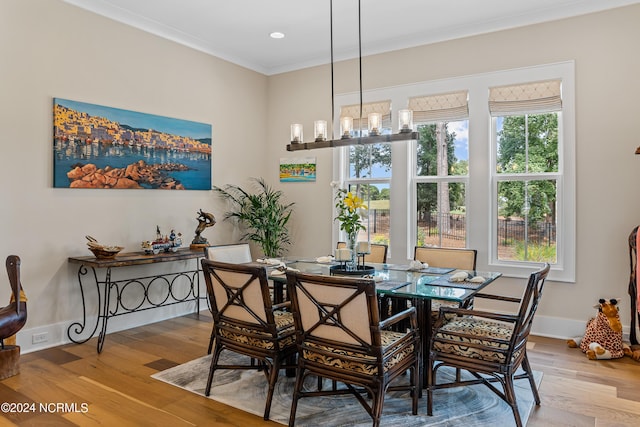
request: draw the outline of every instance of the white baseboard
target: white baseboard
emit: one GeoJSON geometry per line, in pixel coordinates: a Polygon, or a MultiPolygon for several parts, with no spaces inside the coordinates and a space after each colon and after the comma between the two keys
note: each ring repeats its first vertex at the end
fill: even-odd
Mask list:
{"type": "MultiPolygon", "coordinates": [[[[578,320],[537,315],[532,326],[532,334],[535,335],[553,338],[565,339],[579,337],[581,338],[585,332],[587,322],[583,320],[578,320]]],[[[623,325],[623,340],[628,342],[630,330],[630,325],[623,325]]]]}
{"type": "MultiPolygon", "coordinates": [[[[192,313],[197,309],[194,301],[166,306],[110,318],[108,322],[107,337],[103,346],[103,350],[108,350],[109,342],[108,334],[129,329],[192,313]]],[[[64,322],[33,328],[24,328],[18,333],[16,342],[23,354],[58,346],[65,344],[72,343],[67,334],[69,326],[76,321],[64,322]],[[44,333],[45,340],[34,344],[34,336],[43,336],[44,333]]],[[[87,317],[87,328],[81,338],[86,337],[92,331],[96,321],[96,317],[87,317]]],[[[206,309],[206,302],[201,302],[200,309],[206,309]]],[[[98,336],[99,330],[93,336],[98,336]]],[[[86,343],[82,345],[90,345],[86,343]]]]}
{"type": "MultiPolygon", "coordinates": [[[[109,320],[107,333],[116,332],[188,314],[195,312],[195,301],[126,315],[113,318],[109,320]]],[[[43,327],[24,329],[18,332],[17,343],[21,348],[21,353],[27,353],[61,345],[71,343],[67,335],[67,330],[70,322],[48,325],[43,327]],[[46,334],[47,340],[40,343],[33,343],[33,335],[46,334]]],[[[585,320],[577,320],[544,316],[536,316],[532,329],[532,334],[546,337],[564,339],[584,336],[586,324],[585,320]]],[[[623,335],[628,342],[629,330],[629,325],[623,325],[623,335]]],[[[95,318],[88,318],[88,323],[92,328],[95,323],[95,318]]],[[[108,352],[109,340],[108,335],[103,348],[108,352]]],[[[200,309],[206,309],[206,305],[201,304],[200,309]]]]}

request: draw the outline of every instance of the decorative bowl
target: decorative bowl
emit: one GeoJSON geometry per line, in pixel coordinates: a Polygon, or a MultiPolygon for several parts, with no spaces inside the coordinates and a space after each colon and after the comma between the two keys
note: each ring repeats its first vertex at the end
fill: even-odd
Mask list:
{"type": "Polygon", "coordinates": [[[95,247],[89,247],[89,250],[93,253],[96,258],[101,259],[110,259],[115,257],[123,248],[119,246],[106,246],[101,248],[95,247]]]}
{"type": "Polygon", "coordinates": [[[94,255],[97,259],[110,259],[115,257],[124,247],[119,246],[107,245],[102,245],[98,243],[96,239],[90,236],[86,236],[88,241],[87,245],[89,249],[94,255]]]}

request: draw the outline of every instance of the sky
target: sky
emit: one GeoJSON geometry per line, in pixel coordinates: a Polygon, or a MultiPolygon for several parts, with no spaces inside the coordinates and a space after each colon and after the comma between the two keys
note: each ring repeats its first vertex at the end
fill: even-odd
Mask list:
{"type": "Polygon", "coordinates": [[[448,132],[455,132],[456,136],[454,144],[455,150],[455,155],[458,160],[469,160],[468,147],[468,135],[469,137],[468,128],[468,121],[465,120],[463,121],[452,122],[448,123],[448,132]]]}
{"type": "Polygon", "coordinates": [[[99,116],[123,124],[136,128],[151,129],[166,133],[195,139],[208,138],[212,138],[212,125],[208,124],[137,112],[81,102],[58,98],[54,98],[54,103],[73,109],[80,112],[84,112],[92,116],[99,116]]]}

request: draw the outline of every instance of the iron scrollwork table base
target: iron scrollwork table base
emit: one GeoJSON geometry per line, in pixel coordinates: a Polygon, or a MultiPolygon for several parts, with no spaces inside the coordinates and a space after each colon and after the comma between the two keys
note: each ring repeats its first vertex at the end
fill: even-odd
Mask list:
{"type": "Polygon", "coordinates": [[[79,344],[86,342],[100,329],[97,345],[97,352],[101,353],[107,332],[107,325],[110,318],[141,311],[191,301],[196,301],[196,314],[200,311],[199,258],[204,257],[204,250],[181,249],[175,252],[165,252],[158,254],[147,254],[143,252],[123,253],[112,259],[98,259],[92,256],[68,258],[68,262],[79,264],[78,277],[83,309],[82,320],[71,324],[66,331],[70,341],[79,344]],[[150,264],[195,260],[196,268],[147,276],[113,280],[112,269],[150,264]],[[93,281],[96,287],[98,302],[98,311],[95,324],[90,334],[85,333],[92,327],[88,323],[85,291],[89,281],[93,281]],[[123,295],[126,290],[137,288],[142,290],[141,300],[132,302],[124,301],[123,295]],[[104,270],[104,278],[98,275],[97,270],[104,270]],[[182,289],[176,289],[179,283],[185,284],[182,289]],[[151,289],[155,290],[160,296],[152,295],[151,289]]]}

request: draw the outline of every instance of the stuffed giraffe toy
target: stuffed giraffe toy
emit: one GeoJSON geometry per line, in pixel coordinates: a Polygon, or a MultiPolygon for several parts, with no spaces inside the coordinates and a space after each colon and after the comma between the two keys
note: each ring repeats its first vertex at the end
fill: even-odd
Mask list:
{"type": "Polygon", "coordinates": [[[626,355],[631,356],[631,351],[628,345],[623,343],[622,334],[622,325],[620,321],[617,304],[617,299],[609,299],[611,300],[600,299],[598,305],[593,306],[599,310],[597,316],[588,321],[585,333],[582,338],[576,338],[567,340],[569,347],[575,348],[579,347],[587,356],[591,360],[620,358],[626,355]]]}

